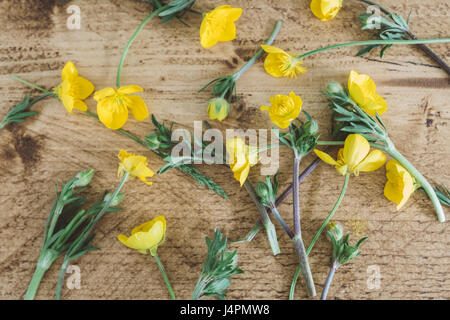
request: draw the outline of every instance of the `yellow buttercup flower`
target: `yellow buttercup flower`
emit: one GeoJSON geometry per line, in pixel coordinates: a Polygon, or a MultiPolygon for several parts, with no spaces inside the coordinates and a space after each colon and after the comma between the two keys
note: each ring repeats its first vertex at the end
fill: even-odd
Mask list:
{"type": "Polygon", "coordinates": [[[258,155],[256,147],[251,147],[245,144],[245,142],[240,138],[235,137],[226,141],[226,150],[230,157],[230,167],[234,173],[235,179],[240,182],[241,188],[248,176],[251,167],[257,164],[258,160],[258,155]]]}
{"type": "Polygon", "coordinates": [[[144,254],[147,254],[149,251],[153,256],[156,254],[157,248],[165,239],[166,223],[164,216],[159,216],[154,219],[134,228],[131,232],[130,238],[122,234],[118,236],[118,240],[128,247],[139,251],[144,254]]]}
{"type": "Polygon", "coordinates": [[[107,127],[114,130],[119,129],[125,124],[128,118],[128,109],[131,109],[133,115],[136,120],[141,121],[145,120],[149,115],[147,107],[144,101],[141,97],[129,94],[143,91],[143,89],[136,85],[129,85],[127,86],[123,86],[117,89],[110,88],[106,88],[99,91],[95,92],[94,99],[98,102],[97,107],[97,111],[100,121],[107,127]]]}
{"type": "Polygon", "coordinates": [[[308,70],[301,66],[301,60],[295,60],[296,55],[288,53],[281,49],[274,46],[265,45],[261,45],[264,51],[268,53],[267,57],[265,58],[264,67],[267,73],[274,77],[286,77],[295,78],[299,75],[304,73],[308,70]]]}
{"type": "Polygon", "coordinates": [[[397,204],[397,210],[401,209],[415,190],[416,186],[414,179],[408,171],[396,160],[389,160],[386,165],[386,176],[388,180],[386,183],[384,190],[384,194],[386,198],[393,202],[397,204]]]}
{"type": "Polygon", "coordinates": [[[323,21],[326,21],[334,18],[342,6],[342,0],[312,0],[310,6],[310,8],[313,14],[318,18],[323,21]]]}
{"type": "Polygon", "coordinates": [[[222,5],[205,14],[202,21],[200,29],[200,39],[201,45],[205,48],[212,47],[220,41],[230,41],[236,38],[236,27],[234,22],[238,20],[242,13],[242,8],[233,8],[229,5],[222,5]]]}
{"type": "Polygon", "coordinates": [[[155,173],[150,169],[148,167],[147,159],[145,156],[141,156],[126,152],[125,150],[121,150],[118,156],[121,161],[119,165],[118,172],[119,177],[122,177],[125,172],[128,172],[131,176],[139,178],[140,180],[149,185],[153,183],[147,180],[148,177],[152,177],[155,173]]]}
{"type": "Polygon", "coordinates": [[[348,88],[351,98],[367,113],[374,116],[377,112],[380,115],[387,111],[387,103],[380,95],[376,94],[376,86],[374,81],[368,75],[360,74],[352,70],[350,73],[348,80],[348,88]]]}
{"type": "Polygon", "coordinates": [[[272,122],[276,125],[281,128],[288,128],[292,120],[296,119],[299,115],[301,111],[302,104],[302,100],[300,96],[295,95],[294,92],[290,92],[289,96],[285,95],[275,95],[274,97],[270,97],[271,106],[264,105],[260,107],[260,110],[267,110],[272,122]]]}
{"type": "Polygon", "coordinates": [[[334,165],[339,174],[344,175],[352,173],[357,176],[361,172],[367,172],[374,171],[381,167],[386,161],[386,157],[383,152],[377,149],[370,152],[370,147],[369,143],[362,135],[356,134],[349,134],[345,140],[344,147],[339,150],[337,160],[335,160],[329,155],[316,149],[314,151],[319,158],[327,164],[334,165]]]}
{"type": "Polygon", "coordinates": [[[226,99],[222,98],[218,97],[220,98],[214,98],[209,101],[207,111],[208,115],[211,120],[215,120],[216,119],[220,121],[224,120],[228,115],[230,111],[230,106],[226,99]]]}
{"type": "Polygon", "coordinates": [[[58,97],[61,101],[69,113],[73,114],[73,108],[81,111],[87,111],[87,105],[83,100],[87,98],[94,90],[94,85],[88,80],[78,75],[78,71],[72,61],[67,62],[62,71],[62,81],[55,89],[54,87],[54,92],[58,97]]]}

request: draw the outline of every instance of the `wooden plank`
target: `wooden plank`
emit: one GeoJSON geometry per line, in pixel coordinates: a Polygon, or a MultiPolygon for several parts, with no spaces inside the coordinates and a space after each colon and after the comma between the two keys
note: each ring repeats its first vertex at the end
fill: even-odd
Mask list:
{"type": "MultiPolygon", "coordinates": [[[[63,290],[63,299],[169,299],[161,276],[152,258],[130,250],[117,241],[116,236],[162,213],[168,220],[167,241],[158,249],[178,298],[190,298],[206,252],[204,237],[212,235],[214,228],[220,228],[232,240],[246,233],[257,219],[257,212],[246,192],[242,190],[225,167],[203,165],[201,170],[216,180],[231,197],[227,201],[204,189],[175,169],[154,178],[151,188],[137,181],[126,183],[124,211],[105,217],[98,226],[95,242],[102,250],[88,254],[74,263],[81,269],[81,290],[63,290]]],[[[120,148],[147,155],[155,171],[164,163],[149,151],[82,114],[69,115],[57,100],[44,100],[32,108],[41,113],[26,123],[0,132],[0,205],[0,298],[22,299],[35,267],[41,244],[43,227],[54,197],[54,182],[67,180],[83,168],[94,168],[93,195],[116,186],[117,153],[120,148]]],[[[361,32],[356,17],[365,7],[356,1],[344,1],[344,7],[334,20],[323,23],[311,15],[308,1],[245,0],[228,2],[244,9],[238,24],[237,40],[220,44],[208,50],[200,47],[198,30],[201,18],[194,14],[186,16],[187,27],[175,21],[164,26],[153,20],[144,29],[129,52],[122,78],[122,84],[139,84],[145,89],[143,96],[157,118],[192,128],[194,120],[207,119],[206,105],[211,93],[196,94],[199,88],[213,78],[234,72],[249,59],[270,33],[277,18],[285,22],[274,45],[299,53],[337,42],[367,39],[369,33],[361,32]]],[[[320,91],[330,79],[345,83],[350,69],[371,75],[377,84],[377,90],[388,102],[389,110],[383,117],[397,146],[432,182],[449,182],[449,88],[447,75],[418,49],[410,46],[397,46],[388,50],[382,60],[374,53],[362,58],[354,56],[358,48],[345,48],[316,55],[303,61],[309,72],[296,79],[275,79],[265,73],[260,59],[237,83],[240,103],[233,104],[229,119],[215,126],[222,128],[271,128],[270,118],[258,109],[271,95],[293,91],[302,96],[305,109],[318,120],[324,138],[328,137],[329,112],[320,91]]],[[[329,299],[450,299],[450,238],[445,224],[439,224],[429,202],[423,194],[417,191],[400,213],[383,196],[385,173],[381,170],[351,178],[349,190],[336,216],[350,232],[356,223],[370,239],[364,244],[361,256],[338,271],[329,293],[329,299]],[[380,289],[368,288],[368,266],[378,266],[381,274],[380,289]]],[[[2,0],[0,22],[4,29],[0,36],[0,113],[1,117],[30,90],[8,78],[13,73],[47,88],[59,84],[61,69],[68,60],[74,61],[82,75],[92,81],[98,89],[114,85],[116,69],[121,52],[136,27],[149,11],[149,6],[137,1],[73,0],[81,9],[81,30],[68,30],[66,26],[67,13],[53,1],[2,0]]],[[[286,299],[297,261],[288,237],[277,226],[282,254],[274,258],[262,233],[251,243],[231,246],[239,250],[239,263],[245,274],[234,277],[229,292],[230,299],[286,299]]],[[[309,243],[338,196],[343,179],[331,167],[322,165],[300,186],[304,242],[309,243]]],[[[445,1],[379,1],[405,17],[411,10],[411,28],[419,38],[447,37],[449,4],[445,1]]],[[[309,258],[319,293],[327,276],[331,245],[322,237],[309,258]]],[[[47,274],[38,293],[38,298],[53,299],[59,266],[57,262],[47,274]]],[[[291,182],[291,153],[283,148],[281,152],[280,191],[291,182]]],[[[150,119],[140,123],[131,118],[124,128],[142,137],[152,129],[150,119]]],[[[279,208],[283,217],[291,223],[292,202],[290,198],[279,208]]],[[[194,9],[205,11],[213,9],[217,2],[198,0],[194,9]]],[[[448,61],[450,50],[448,45],[437,44],[430,46],[448,61]]],[[[261,178],[258,166],[251,171],[250,178],[255,184],[261,178]]],[[[300,280],[295,297],[305,299],[306,295],[300,280]]],[[[95,102],[92,97],[87,100],[90,110],[95,111],[95,102]]],[[[310,155],[302,164],[302,169],[312,160],[310,155]]]]}

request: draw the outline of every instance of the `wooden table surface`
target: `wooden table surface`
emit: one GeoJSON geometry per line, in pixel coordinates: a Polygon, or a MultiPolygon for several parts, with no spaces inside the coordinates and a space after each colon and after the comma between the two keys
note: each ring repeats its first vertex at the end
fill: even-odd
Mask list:
{"type": "MultiPolygon", "coordinates": [[[[231,197],[225,201],[175,169],[154,177],[153,187],[134,180],[126,184],[122,212],[106,216],[97,227],[94,244],[102,250],[90,253],[75,262],[81,273],[81,289],[63,290],[63,299],[168,299],[168,293],[154,260],[125,247],[117,239],[118,233],[128,234],[132,227],[162,214],[167,218],[167,240],[158,250],[178,298],[189,299],[206,255],[205,239],[218,227],[232,240],[248,232],[258,217],[254,204],[226,167],[202,165],[200,169],[219,183],[231,197]]],[[[187,27],[175,21],[163,26],[159,21],[151,21],[138,37],[128,55],[122,77],[122,84],[139,84],[144,88],[143,97],[156,117],[191,129],[195,120],[207,119],[206,105],[211,93],[196,91],[211,79],[234,72],[248,60],[269,35],[277,19],[282,19],[284,24],[274,44],[295,53],[302,53],[328,44],[367,39],[370,33],[360,31],[357,15],[366,9],[359,1],[347,0],[335,19],[323,23],[312,15],[307,0],[234,0],[227,3],[243,8],[243,15],[237,23],[237,39],[206,50],[200,46],[198,32],[201,18],[194,14],[186,15],[187,27]]],[[[32,107],[41,113],[23,124],[0,131],[0,298],[19,299],[24,295],[39,255],[45,221],[54,199],[54,183],[66,181],[86,167],[97,170],[92,183],[94,196],[117,185],[117,152],[123,149],[148,156],[151,167],[156,171],[164,162],[143,147],[81,113],[69,114],[56,99],[48,99],[32,107]]],[[[212,123],[219,128],[271,128],[270,118],[258,109],[271,95],[293,91],[302,97],[305,109],[318,121],[323,138],[328,138],[329,112],[325,97],[319,93],[330,80],[346,83],[350,69],[368,74],[376,81],[378,91],[390,105],[383,118],[398,149],[431,181],[449,184],[449,84],[447,75],[415,46],[394,46],[380,59],[377,52],[364,57],[355,57],[356,47],[344,48],[312,56],[303,62],[309,71],[297,79],[275,79],[264,72],[262,58],[237,82],[239,103],[234,104],[226,121],[212,123]]],[[[438,223],[430,202],[421,192],[416,192],[400,212],[383,195],[386,170],[382,169],[351,178],[348,192],[335,217],[345,225],[347,232],[358,232],[369,237],[359,257],[338,270],[329,293],[329,299],[450,299],[450,237],[447,223],[438,223]],[[379,270],[380,287],[370,286],[374,270],[379,270]]],[[[8,77],[13,73],[49,89],[60,82],[60,71],[67,60],[74,61],[81,75],[91,80],[98,89],[115,84],[115,73],[121,52],[131,35],[151,8],[146,4],[130,0],[73,0],[81,9],[81,30],[68,30],[66,7],[55,6],[56,1],[2,0],[0,20],[0,117],[31,90],[8,77]]],[[[297,265],[297,257],[287,236],[277,227],[282,254],[272,257],[266,237],[261,232],[252,242],[231,246],[239,251],[239,264],[245,273],[232,278],[228,299],[287,299],[291,280],[297,265]]],[[[304,243],[309,243],[337,199],[343,180],[330,165],[322,165],[300,186],[304,243]]],[[[420,38],[447,37],[450,25],[448,15],[450,4],[446,1],[403,0],[394,2],[383,0],[381,4],[405,16],[411,11],[411,29],[420,38]]],[[[309,257],[318,293],[322,290],[329,268],[331,244],[322,236],[309,257]]],[[[39,299],[53,299],[60,263],[59,259],[45,276],[37,295],[39,299]]],[[[290,150],[280,149],[280,191],[291,183],[292,160],[290,150]]],[[[124,128],[141,137],[153,130],[150,119],[140,123],[131,118],[124,128]]],[[[292,200],[290,196],[279,209],[285,220],[292,222],[292,200]]],[[[224,2],[197,0],[195,10],[208,11],[224,2]]],[[[432,49],[449,61],[449,44],[433,44],[432,49]]],[[[295,298],[306,298],[303,282],[299,281],[295,298]]],[[[257,166],[248,176],[254,184],[261,178],[257,166]]],[[[87,101],[91,111],[95,111],[95,102],[91,96],[87,101]]],[[[302,169],[314,158],[311,154],[302,162],[302,169]]]]}

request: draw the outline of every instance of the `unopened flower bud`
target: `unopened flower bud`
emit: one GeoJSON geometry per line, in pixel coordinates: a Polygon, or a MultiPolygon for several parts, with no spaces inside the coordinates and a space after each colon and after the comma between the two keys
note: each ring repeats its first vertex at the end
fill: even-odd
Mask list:
{"type": "Polygon", "coordinates": [[[334,81],[328,83],[326,87],[326,91],[331,94],[333,94],[335,95],[343,93],[344,89],[343,88],[338,82],[334,81]]]}
{"type": "Polygon", "coordinates": [[[74,187],[84,187],[88,185],[91,181],[94,174],[94,170],[93,169],[90,169],[79,172],[76,176],[76,180],[77,179],[74,183],[74,187]]]}
{"type": "Polygon", "coordinates": [[[318,131],[318,125],[316,121],[314,120],[308,120],[303,126],[303,128],[304,132],[310,135],[315,135],[318,131]]]}
{"type": "Polygon", "coordinates": [[[218,98],[214,98],[210,100],[208,104],[207,111],[209,118],[212,120],[216,119],[220,121],[224,120],[228,115],[230,111],[230,106],[227,100],[223,98],[219,97],[218,98]]]}

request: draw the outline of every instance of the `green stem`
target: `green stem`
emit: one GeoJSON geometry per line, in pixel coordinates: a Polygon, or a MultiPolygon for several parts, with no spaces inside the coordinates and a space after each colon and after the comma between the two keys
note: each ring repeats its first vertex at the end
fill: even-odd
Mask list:
{"type": "Polygon", "coordinates": [[[370,40],[350,42],[337,44],[328,46],[310,51],[298,56],[293,60],[297,61],[301,60],[316,53],[333,49],[350,46],[370,45],[383,44],[398,44],[411,45],[415,44],[438,43],[443,43],[450,42],[450,38],[438,38],[434,39],[428,39],[406,40],[370,40]]]}
{"type": "Polygon", "coordinates": [[[21,78],[15,75],[10,75],[11,78],[24,84],[30,87],[38,90],[48,94],[53,94],[54,96],[54,93],[36,85],[21,78]]]}
{"type": "Polygon", "coordinates": [[[70,262],[70,260],[64,259],[63,263],[61,267],[59,276],[57,284],[56,293],[56,300],[60,300],[61,298],[61,294],[63,283],[64,277],[70,262]]]}
{"type": "Polygon", "coordinates": [[[439,222],[445,222],[446,218],[441,204],[437,196],[435,191],[428,181],[401,153],[397,151],[397,150],[392,143],[389,143],[388,146],[382,149],[386,152],[393,158],[399,162],[417,181],[428,195],[435,209],[436,214],[439,222]]]}
{"type": "Polygon", "coordinates": [[[198,279],[192,295],[191,300],[198,300],[201,298],[200,296],[206,286],[209,282],[209,279],[207,278],[203,279],[203,272],[199,277],[198,279]]]}
{"type": "Polygon", "coordinates": [[[382,12],[387,15],[391,15],[391,13],[389,11],[378,4],[368,0],[357,0],[364,3],[365,3],[369,5],[377,6],[380,10],[382,12]]]}
{"type": "Polygon", "coordinates": [[[170,7],[169,5],[165,5],[165,6],[159,8],[148,15],[141,23],[136,30],[127,44],[123,52],[122,53],[118,68],[116,82],[117,89],[118,88],[120,87],[120,78],[124,62],[128,51],[134,41],[138,35],[145,25],[147,23],[155,16],[159,14],[161,12],[170,7]]]}
{"type": "MultiPolygon", "coordinates": [[[[347,189],[350,175],[348,173],[345,177],[344,183],[340,194],[334,206],[329,214],[315,235],[308,248],[306,251],[306,255],[309,255],[316,242],[323,230],[329,222],[341,203],[347,189]]],[[[288,299],[293,300],[294,294],[295,289],[299,274],[300,274],[301,270],[301,266],[299,265],[294,275],[291,285],[290,294],[288,299]]]]}
{"type": "MultiPolygon", "coordinates": [[[[255,61],[259,58],[264,51],[261,47],[257,52],[240,70],[235,73],[233,77],[236,82],[242,74],[252,65],[253,65],[255,61]]],[[[278,34],[280,30],[282,25],[282,21],[278,20],[272,32],[272,33],[268,39],[265,43],[265,45],[271,45],[278,34]]]]}
{"type": "Polygon", "coordinates": [[[41,255],[38,260],[36,268],[26,293],[24,297],[25,300],[32,300],[34,299],[39,286],[42,279],[45,273],[50,267],[54,261],[58,258],[58,254],[51,250],[45,250],[41,255]]]}
{"type": "Polygon", "coordinates": [[[270,219],[267,211],[265,207],[261,205],[260,201],[254,188],[248,178],[247,179],[244,184],[246,190],[255,204],[257,208],[260,215],[260,219],[262,223],[266,230],[267,235],[273,254],[276,255],[280,253],[279,247],[274,226],[270,219]]]}
{"type": "Polygon", "coordinates": [[[176,300],[176,298],[173,290],[166,272],[162,263],[159,258],[157,254],[155,254],[154,257],[159,268],[162,274],[168,290],[172,300],[176,300]]]}

